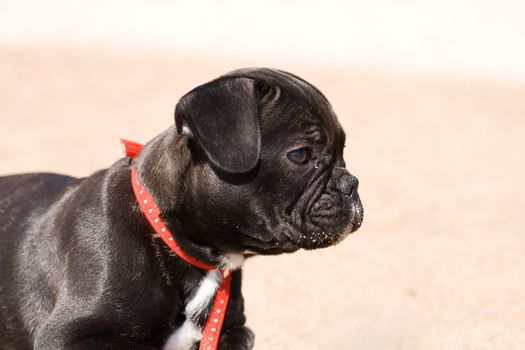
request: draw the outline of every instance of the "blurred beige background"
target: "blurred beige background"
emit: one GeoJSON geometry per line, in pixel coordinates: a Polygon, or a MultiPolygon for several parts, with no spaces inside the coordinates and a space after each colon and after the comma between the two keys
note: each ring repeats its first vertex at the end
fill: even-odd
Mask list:
{"type": "Polygon", "coordinates": [[[173,108],[181,94],[229,70],[246,66],[271,66],[295,72],[320,88],[332,103],[347,132],[346,158],[349,169],[361,179],[360,191],[365,207],[365,225],[337,247],[285,256],[256,258],[246,263],[244,290],[249,324],[257,334],[256,349],[525,349],[525,157],[525,4],[521,1],[322,1],[268,1],[259,6],[243,1],[130,1],[0,0],[0,174],[47,170],[85,176],[120,158],[119,136],[146,142],[173,122],[173,108]]]}

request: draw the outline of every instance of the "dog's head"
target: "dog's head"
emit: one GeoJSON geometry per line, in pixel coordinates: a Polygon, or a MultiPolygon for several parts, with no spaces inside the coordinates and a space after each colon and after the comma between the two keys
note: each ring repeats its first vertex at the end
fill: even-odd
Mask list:
{"type": "Polygon", "coordinates": [[[191,238],[200,243],[228,252],[241,253],[249,251],[259,254],[270,254],[294,251],[301,248],[310,249],[325,247],[336,243],[360,227],[363,217],[363,209],[357,192],[358,180],[346,170],[343,155],[345,135],[328,101],[318,89],[295,75],[272,69],[243,69],[235,71],[194,89],[181,98],[176,107],[175,116],[177,132],[186,138],[192,161],[188,169],[185,218],[194,227],[191,238]]]}

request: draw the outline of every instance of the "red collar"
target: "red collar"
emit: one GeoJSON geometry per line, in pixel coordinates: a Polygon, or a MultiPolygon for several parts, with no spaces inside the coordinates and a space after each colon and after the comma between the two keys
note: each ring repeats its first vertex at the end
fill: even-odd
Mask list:
{"type": "MultiPolygon", "coordinates": [[[[131,180],[135,196],[142,212],[145,216],[154,230],[161,238],[167,246],[181,258],[190,264],[198,268],[205,270],[214,270],[216,267],[209,265],[186,254],[178,245],[175,239],[164,223],[160,216],[160,211],[147,189],[138,181],[136,167],[133,163],[131,171],[131,180]]],[[[222,275],[224,276],[217,290],[214,300],[211,312],[203,328],[199,350],[213,350],[217,349],[219,339],[222,326],[226,312],[220,312],[227,307],[230,291],[231,275],[228,270],[224,270],[222,275]]],[[[136,157],[142,148],[143,145],[125,139],[121,139],[123,150],[126,156],[132,158],[136,157]]]]}

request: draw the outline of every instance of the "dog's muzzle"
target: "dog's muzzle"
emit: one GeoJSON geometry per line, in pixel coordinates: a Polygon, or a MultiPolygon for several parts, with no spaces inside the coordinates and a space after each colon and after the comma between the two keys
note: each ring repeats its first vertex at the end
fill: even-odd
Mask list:
{"type": "Polygon", "coordinates": [[[357,189],[358,191],[359,180],[342,167],[335,167],[333,171],[324,191],[316,198],[307,215],[308,219],[304,230],[305,234],[302,238],[301,243],[301,247],[308,249],[312,249],[326,247],[337,243],[341,241],[349,234],[356,231],[360,227],[363,220],[363,208],[357,189]]]}

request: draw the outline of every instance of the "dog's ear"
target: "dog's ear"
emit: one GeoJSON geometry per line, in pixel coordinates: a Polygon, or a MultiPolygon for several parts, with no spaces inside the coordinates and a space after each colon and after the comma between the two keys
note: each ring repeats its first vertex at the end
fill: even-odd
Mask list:
{"type": "Polygon", "coordinates": [[[256,84],[253,79],[239,77],[233,78],[221,78],[206,84],[197,87],[181,98],[176,107],[175,114],[176,127],[178,132],[195,140],[205,152],[211,163],[224,171],[232,173],[244,173],[253,169],[259,161],[261,142],[258,117],[258,108],[256,84]]]}

